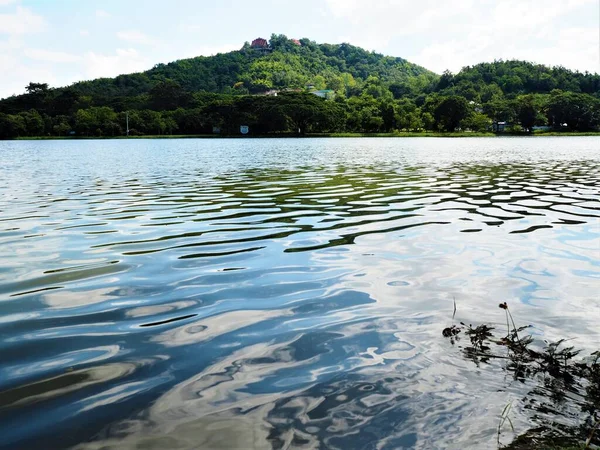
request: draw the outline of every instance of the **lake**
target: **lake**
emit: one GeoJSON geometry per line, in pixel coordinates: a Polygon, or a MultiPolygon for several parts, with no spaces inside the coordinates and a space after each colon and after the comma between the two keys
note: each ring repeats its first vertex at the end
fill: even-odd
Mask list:
{"type": "MultiPolygon", "coordinates": [[[[537,343],[567,338],[586,355],[600,347],[600,143],[597,137],[434,139],[430,138],[3,141],[0,145],[0,426],[1,448],[153,449],[332,448],[496,449],[498,420],[506,403],[513,400],[512,419],[517,435],[540,423],[523,400],[530,386],[506,377],[500,360],[475,364],[441,334],[451,323],[489,324],[506,331],[505,314],[497,305],[506,300],[518,325],[527,325],[537,343]]],[[[506,444],[515,436],[507,426],[501,437],[506,444]]]]}

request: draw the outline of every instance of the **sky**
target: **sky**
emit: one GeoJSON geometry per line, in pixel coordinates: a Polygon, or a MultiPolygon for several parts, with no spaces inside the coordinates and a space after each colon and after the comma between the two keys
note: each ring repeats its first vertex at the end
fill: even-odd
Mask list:
{"type": "Polygon", "coordinates": [[[367,0],[262,0],[257,2],[245,0],[0,0],[0,98],[21,93],[29,82],[44,82],[53,87],[64,86],[77,81],[147,70],[157,63],[239,49],[244,43],[258,37],[269,38],[272,33],[330,43],[346,42],[388,55],[401,57],[439,73],[448,70],[456,73],[465,66],[498,59],[522,59],[548,65],[560,65],[579,71],[600,72],[600,0],[367,0]]]}

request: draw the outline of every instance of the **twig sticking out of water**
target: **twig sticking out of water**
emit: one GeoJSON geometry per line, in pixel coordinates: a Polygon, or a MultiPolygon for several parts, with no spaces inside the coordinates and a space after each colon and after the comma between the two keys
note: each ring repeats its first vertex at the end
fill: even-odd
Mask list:
{"type": "Polygon", "coordinates": [[[505,302],[500,304],[499,305],[500,308],[505,310],[506,314],[507,326],[507,337],[510,336],[511,332],[509,322],[509,316],[512,323],[514,332],[518,342],[520,343],[521,341],[518,335],[518,331],[512,315],[508,306],[507,302],[505,302]]]}
{"type": "Polygon", "coordinates": [[[457,309],[455,297],[453,297],[453,308],[452,323],[451,327],[448,327],[444,329],[442,333],[444,337],[446,337],[451,338],[451,342],[454,344],[457,339],[458,341],[458,334],[460,333],[460,329],[454,325],[454,321],[457,309]]]}
{"type": "Polygon", "coordinates": [[[454,324],[455,315],[457,310],[455,297],[453,297],[453,303],[454,307],[452,319],[452,320],[454,324]]]}
{"type": "Polygon", "coordinates": [[[500,421],[498,427],[497,436],[497,440],[498,448],[502,447],[501,446],[500,439],[502,427],[503,427],[506,421],[508,421],[513,432],[514,434],[514,427],[511,420],[509,416],[509,414],[512,408],[512,401],[510,401],[504,408],[501,414],[500,421]]]}

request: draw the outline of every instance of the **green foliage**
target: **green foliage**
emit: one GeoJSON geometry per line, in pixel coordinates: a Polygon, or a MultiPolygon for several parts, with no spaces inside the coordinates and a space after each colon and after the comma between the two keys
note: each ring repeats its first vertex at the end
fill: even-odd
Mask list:
{"type": "Polygon", "coordinates": [[[167,79],[156,84],[149,92],[149,98],[150,104],[154,110],[172,110],[180,107],[184,107],[188,105],[191,99],[191,95],[182,88],[180,84],[174,81],[167,79]]]}
{"type": "Polygon", "coordinates": [[[114,136],[122,134],[122,130],[120,125],[117,121],[117,115],[110,107],[90,107],[92,108],[78,110],[75,115],[75,128],[81,135],[91,135],[98,136],[107,135],[114,136]]]}
{"type": "Polygon", "coordinates": [[[161,134],[208,134],[216,127],[224,134],[238,134],[240,124],[249,125],[252,133],[358,132],[371,133],[444,131],[451,132],[460,129],[487,132],[494,122],[505,122],[504,130],[531,131],[537,125],[550,125],[554,130],[589,131],[600,128],[600,75],[575,72],[559,67],[550,68],[521,61],[498,61],[467,67],[455,75],[447,71],[440,76],[400,58],[388,57],[347,44],[321,44],[301,38],[300,45],[283,35],[271,35],[269,50],[257,51],[247,43],[238,51],[159,64],[145,72],[81,82],[67,87],[51,89],[44,83],[28,83],[25,94],[0,100],[0,138],[31,136],[116,136],[125,134],[126,111],[129,115],[130,135],[161,134]],[[324,89],[332,90],[326,101],[307,92],[324,89]],[[263,96],[269,92],[278,91],[278,97],[263,96]]]}
{"type": "Polygon", "coordinates": [[[449,96],[441,99],[435,108],[433,112],[437,127],[441,130],[446,131],[454,131],[464,119],[466,119],[470,113],[469,104],[464,97],[456,96],[449,96]]]}
{"type": "MultiPolygon", "coordinates": [[[[504,61],[500,60],[492,63],[484,63],[473,66],[468,66],[455,76],[448,72],[441,77],[435,91],[447,94],[453,93],[459,95],[464,95],[464,91],[474,86],[476,91],[481,92],[485,87],[494,84],[500,88],[504,95],[508,95],[532,93],[549,93],[555,89],[587,94],[598,95],[600,88],[600,74],[573,72],[563,67],[549,67],[522,61],[504,61]]],[[[487,101],[490,99],[481,99],[487,101]]]]}
{"type": "Polygon", "coordinates": [[[551,93],[547,106],[547,110],[549,122],[556,128],[559,128],[565,124],[570,130],[585,131],[590,130],[598,126],[600,119],[600,100],[589,95],[566,92],[556,90],[551,93]]]}
{"type": "Polygon", "coordinates": [[[516,116],[522,128],[531,133],[533,127],[537,125],[546,125],[547,121],[543,113],[545,106],[544,98],[536,95],[529,94],[529,95],[518,97],[516,104],[516,116]]]}
{"type": "Polygon", "coordinates": [[[486,115],[482,113],[475,111],[468,115],[461,123],[461,128],[479,132],[486,131],[490,130],[492,126],[492,122],[490,118],[486,115]]]}
{"type": "Polygon", "coordinates": [[[26,129],[25,122],[22,116],[18,115],[9,115],[0,113],[0,136],[12,138],[26,135],[26,129]]]}
{"type": "Polygon", "coordinates": [[[45,123],[42,117],[37,110],[32,109],[19,115],[24,119],[25,128],[30,135],[40,135],[44,134],[45,123]]]}
{"type": "Polygon", "coordinates": [[[31,82],[25,87],[26,91],[30,94],[44,94],[48,91],[48,87],[49,87],[47,83],[37,83],[31,82]]]}

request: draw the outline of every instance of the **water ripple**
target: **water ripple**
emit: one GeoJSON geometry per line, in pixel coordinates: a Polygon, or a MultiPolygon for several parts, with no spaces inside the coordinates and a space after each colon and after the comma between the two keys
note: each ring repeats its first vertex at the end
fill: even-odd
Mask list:
{"type": "MultiPolygon", "coordinates": [[[[518,322],[535,324],[536,339],[577,338],[577,346],[589,350],[597,344],[598,280],[600,276],[600,163],[596,138],[536,139],[413,140],[389,139],[9,142],[0,143],[3,165],[0,169],[0,405],[2,448],[297,448],[494,448],[497,419],[508,398],[520,399],[528,386],[507,385],[496,365],[475,367],[439,336],[451,319],[453,297],[459,306],[456,319],[471,323],[491,321],[502,327],[503,315],[496,313],[498,301],[508,301],[518,322]]],[[[514,422],[525,429],[537,422],[518,408],[514,422]]]]}

